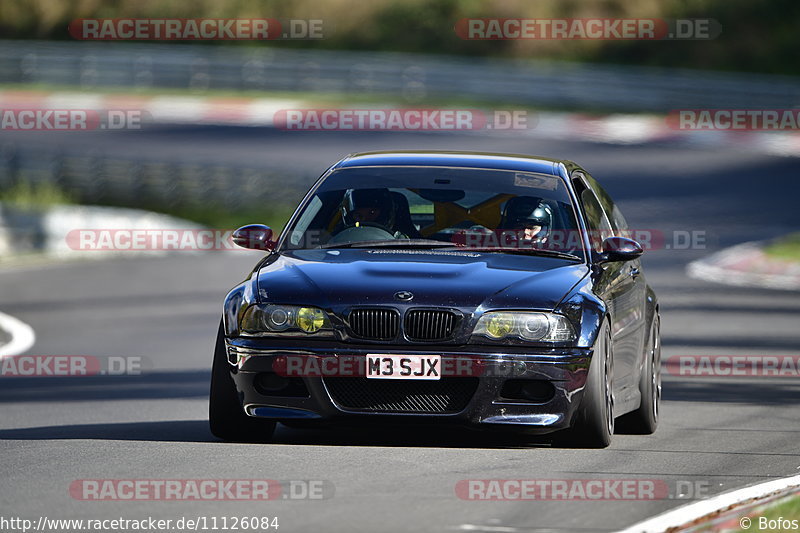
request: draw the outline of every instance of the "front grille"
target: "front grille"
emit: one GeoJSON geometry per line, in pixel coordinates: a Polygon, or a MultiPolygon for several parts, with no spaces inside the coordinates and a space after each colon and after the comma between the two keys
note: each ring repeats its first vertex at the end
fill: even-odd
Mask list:
{"type": "Polygon", "coordinates": [[[407,313],[404,327],[406,335],[410,340],[419,341],[437,341],[446,340],[452,338],[457,320],[457,315],[451,311],[443,310],[412,310],[407,313]]]}
{"type": "Polygon", "coordinates": [[[390,340],[395,338],[398,334],[400,321],[398,312],[393,309],[355,309],[350,312],[349,319],[350,329],[355,336],[365,339],[376,340],[390,340]]]}
{"type": "Polygon", "coordinates": [[[478,386],[478,378],[449,377],[438,380],[407,380],[369,379],[364,377],[323,378],[332,400],[344,409],[380,413],[398,413],[443,414],[460,412],[468,405],[478,386]]]}

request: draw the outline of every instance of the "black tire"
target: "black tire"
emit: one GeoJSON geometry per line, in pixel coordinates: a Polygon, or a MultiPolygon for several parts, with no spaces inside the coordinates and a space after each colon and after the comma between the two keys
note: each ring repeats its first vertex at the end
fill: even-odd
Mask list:
{"type": "Polygon", "coordinates": [[[224,332],[222,324],[220,324],[214,352],[209,403],[209,421],[212,434],[223,440],[237,442],[268,442],[274,433],[276,425],[275,421],[251,417],[245,414],[238,396],[234,382],[230,374],[224,342],[224,332]]]}
{"type": "Polygon", "coordinates": [[[660,409],[661,391],[661,354],[660,331],[660,318],[657,313],[654,318],[648,340],[643,369],[640,379],[639,386],[641,397],[641,402],[638,409],[620,418],[620,425],[626,433],[637,434],[653,434],[657,428],[660,409]]]}
{"type": "Polygon", "coordinates": [[[605,322],[599,332],[595,344],[582,399],[577,411],[573,417],[573,427],[556,435],[554,443],[561,445],[588,448],[605,448],[610,444],[614,430],[613,399],[611,378],[613,366],[613,351],[609,326],[605,322]]]}

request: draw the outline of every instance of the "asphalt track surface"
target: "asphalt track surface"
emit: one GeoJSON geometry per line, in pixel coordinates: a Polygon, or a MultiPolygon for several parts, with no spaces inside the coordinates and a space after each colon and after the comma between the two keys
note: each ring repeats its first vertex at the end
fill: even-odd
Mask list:
{"type": "MultiPolygon", "coordinates": [[[[205,516],[278,516],[281,532],[326,531],[605,531],[618,529],[691,500],[694,488],[677,497],[678,489],[697,482],[707,495],[796,473],[800,467],[797,379],[691,378],[665,375],[662,423],[654,436],[616,435],[610,448],[600,450],[558,449],[505,436],[447,429],[341,430],[296,430],[280,427],[273,444],[228,444],[211,437],[206,420],[211,353],[223,295],[246,274],[259,255],[251,252],[215,252],[6,268],[0,272],[0,309],[34,326],[38,339],[30,353],[144,357],[152,367],[141,376],[76,378],[13,378],[0,381],[0,507],[3,516],[66,518],[174,518],[205,516]],[[332,497],[320,500],[254,502],[85,502],[71,498],[68,488],[77,479],[219,479],[325,480],[336,488],[332,497]],[[460,500],[453,489],[460,479],[663,479],[674,497],[651,501],[492,502],[460,500]]],[[[769,157],[734,148],[705,148],[666,143],[622,146],[556,141],[526,137],[444,134],[288,133],[264,129],[202,127],[84,136],[61,134],[17,134],[13,140],[48,147],[117,149],[131,155],[236,160],[286,170],[287,176],[317,174],[345,153],[373,149],[412,148],[468,149],[536,154],[572,159],[584,165],[617,198],[632,227],[664,231],[668,243],[673,230],[706,232],[707,249],[649,251],[644,258],[645,274],[659,295],[663,319],[664,357],[682,354],[800,354],[800,293],[737,288],[688,279],[685,264],[725,245],[784,234],[800,227],[798,203],[800,159],[769,157]]]]}

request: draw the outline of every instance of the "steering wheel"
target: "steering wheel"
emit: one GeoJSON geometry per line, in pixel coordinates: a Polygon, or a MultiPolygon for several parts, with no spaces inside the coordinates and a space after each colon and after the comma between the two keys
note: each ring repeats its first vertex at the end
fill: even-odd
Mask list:
{"type": "Polygon", "coordinates": [[[365,221],[363,222],[359,222],[348,226],[346,229],[355,228],[365,227],[376,228],[384,231],[391,234],[392,233],[389,228],[379,223],[372,221],[365,221]]]}
{"type": "Polygon", "coordinates": [[[345,228],[329,239],[328,243],[333,244],[360,241],[378,241],[395,239],[395,235],[390,232],[382,225],[371,222],[364,222],[355,227],[355,225],[345,228]]]}

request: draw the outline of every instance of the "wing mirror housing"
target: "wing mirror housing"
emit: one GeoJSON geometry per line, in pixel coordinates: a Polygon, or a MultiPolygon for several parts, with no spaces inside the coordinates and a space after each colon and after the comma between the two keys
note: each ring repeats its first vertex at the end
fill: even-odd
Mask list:
{"type": "Polygon", "coordinates": [[[273,232],[271,228],[265,225],[259,224],[251,224],[240,227],[232,233],[232,240],[234,244],[243,248],[256,250],[269,251],[273,250],[276,246],[276,242],[272,240],[273,232]]]}
{"type": "Polygon", "coordinates": [[[620,262],[632,260],[640,257],[643,253],[643,249],[639,243],[631,239],[617,236],[612,236],[605,239],[602,243],[601,251],[598,255],[598,263],[615,262],[620,262]]]}

